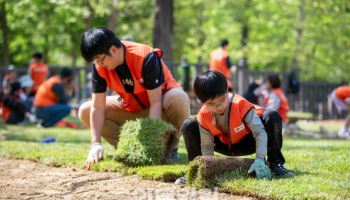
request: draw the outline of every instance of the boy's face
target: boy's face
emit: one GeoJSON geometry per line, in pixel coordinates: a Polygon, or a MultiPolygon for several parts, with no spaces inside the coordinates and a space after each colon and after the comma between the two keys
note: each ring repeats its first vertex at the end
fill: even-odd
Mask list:
{"type": "Polygon", "coordinates": [[[113,46],[109,49],[110,55],[106,54],[100,54],[96,56],[94,62],[103,66],[110,70],[114,70],[117,66],[122,64],[124,60],[123,49],[124,48],[118,48],[114,46],[113,46]]]}
{"type": "Polygon", "coordinates": [[[205,107],[211,112],[213,112],[219,114],[223,114],[228,106],[229,99],[228,94],[227,92],[226,94],[225,94],[221,96],[216,97],[212,99],[207,100],[204,104],[205,107]]]}
{"type": "Polygon", "coordinates": [[[41,63],[41,60],[37,58],[32,58],[32,63],[41,63]]]}

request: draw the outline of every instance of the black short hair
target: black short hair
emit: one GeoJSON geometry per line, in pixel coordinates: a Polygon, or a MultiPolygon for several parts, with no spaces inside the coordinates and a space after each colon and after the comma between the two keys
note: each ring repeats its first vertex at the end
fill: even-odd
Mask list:
{"type": "Polygon", "coordinates": [[[280,88],[281,86],[281,81],[278,74],[272,74],[267,76],[267,80],[270,84],[272,89],[280,88]]]}
{"type": "Polygon", "coordinates": [[[222,39],[220,42],[220,46],[223,47],[227,46],[229,43],[230,42],[226,39],[222,39]]]}
{"type": "Polygon", "coordinates": [[[105,54],[110,55],[109,48],[113,45],[120,49],[121,45],[121,42],[115,35],[111,30],[101,27],[97,28],[94,28],[87,31],[82,35],[80,46],[81,53],[84,59],[89,62],[93,61],[94,57],[99,54],[105,54]]]}
{"type": "Polygon", "coordinates": [[[73,77],[73,73],[72,69],[66,68],[67,67],[63,68],[62,69],[60,75],[61,78],[72,78],[73,77]]]}
{"type": "Polygon", "coordinates": [[[40,52],[35,52],[34,54],[33,52],[32,58],[37,58],[35,59],[41,60],[43,58],[43,54],[40,52]]]}
{"type": "Polygon", "coordinates": [[[197,76],[194,82],[194,90],[196,95],[201,102],[204,103],[208,100],[226,94],[228,91],[227,80],[225,76],[220,73],[216,71],[207,71],[197,76]]]}
{"type": "Polygon", "coordinates": [[[10,93],[13,94],[19,90],[21,89],[21,85],[20,82],[16,82],[18,81],[14,82],[10,85],[10,93]]]}

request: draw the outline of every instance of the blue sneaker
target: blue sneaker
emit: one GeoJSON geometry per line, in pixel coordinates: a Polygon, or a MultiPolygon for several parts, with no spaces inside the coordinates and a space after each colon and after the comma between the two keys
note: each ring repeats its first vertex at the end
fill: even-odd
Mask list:
{"type": "Polygon", "coordinates": [[[282,163],[271,163],[270,165],[270,169],[272,173],[273,176],[280,178],[291,177],[295,176],[295,173],[291,170],[285,168],[282,163]]]}
{"type": "Polygon", "coordinates": [[[170,158],[172,160],[177,160],[181,157],[180,156],[178,152],[178,149],[177,148],[172,150],[171,150],[169,159],[170,158]]]}

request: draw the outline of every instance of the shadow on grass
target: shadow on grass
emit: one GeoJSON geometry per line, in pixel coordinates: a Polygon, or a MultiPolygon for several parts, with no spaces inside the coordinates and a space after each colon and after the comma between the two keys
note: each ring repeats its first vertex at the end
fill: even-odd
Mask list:
{"type": "Polygon", "coordinates": [[[316,173],[307,171],[293,170],[295,172],[295,176],[302,176],[306,175],[319,176],[320,174],[321,173],[316,173]]]}
{"type": "Polygon", "coordinates": [[[12,141],[31,142],[38,142],[38,143],[42,140],[46,138],[52,137],[56,138],[56,142],[61,143],[77,143],[75,144],[89,143],[89,140],[82,138],[64,138],[64,136],[59,136],[51,134],[42,134],[34,136],[32,135],[28,135],[17,133],[13,133],[9,134],[6,134],[6,140],[8,141],[12,141]]]}
{"type": "Polygon", "coordinates": [[[301,148],[300,146],[293,146],[283,147],[283,150],[286,151],[291,151],[295,150],[315,152],[324,151],[329,151],[327,152],[334,151],[340,151],[345,147],[341,146],[334,146],[334,144],[332,145],[316,146],[309,146],[301,148]]]}

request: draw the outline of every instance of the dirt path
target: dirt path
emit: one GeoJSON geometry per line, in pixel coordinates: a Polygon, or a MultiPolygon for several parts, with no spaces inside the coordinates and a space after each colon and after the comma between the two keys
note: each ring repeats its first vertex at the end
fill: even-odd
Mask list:
{"type": "Polygon", "coordinates": [[[110,173],[104,172],[98,173],[72,168],[55,168],[34,162],[25,160],[14,160],[0,157],[0,199],[80,199],[116,199],[121,200],[128,199],[150,199],[154,200],[167,199],[206,199],[210,200],[243,199],[253,199],[246,197],[234,196],[209,190],[210,189],[200,190],[196,190],[186,186],[179,186],[169,183],[151,181],[143,180],[136,176],[123,176],[117,173],[110,173]]]}

